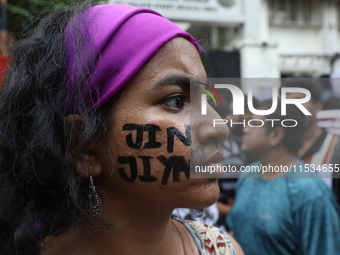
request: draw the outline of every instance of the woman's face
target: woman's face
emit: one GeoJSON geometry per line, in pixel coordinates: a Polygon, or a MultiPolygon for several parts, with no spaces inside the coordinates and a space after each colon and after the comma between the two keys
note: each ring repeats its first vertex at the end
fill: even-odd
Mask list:
{"type": "Polygon", "coordinates": [[[130,82],[122,92],[114,107],[112,119],[112,126],[106,140],[97,147],[95,157],[101,165],[102,173],[98,181],[100,188],[105,191],[104,206],[106,197],[116,207],[128,205],[150,207],[160,207],[169,209],[180,207],[201,208],[212,204],[220,193],[216,179],[194,179],[189,177],[190,153],[206,165],[219,162],[222,156],[222,150],[219,144],[226,138],[228,132],[227,125],[213,128],[213,119],[221,118],[210,107],[206,116],[200,116],[200,107],[190,107],[190,78],[204,82],[206,79],[206,74],[198,53],[195,47],[185,39],[178,37],[170,41],[156,53],[130,82]],[[189,136],[191,132],[191,143],[189,136]]]}

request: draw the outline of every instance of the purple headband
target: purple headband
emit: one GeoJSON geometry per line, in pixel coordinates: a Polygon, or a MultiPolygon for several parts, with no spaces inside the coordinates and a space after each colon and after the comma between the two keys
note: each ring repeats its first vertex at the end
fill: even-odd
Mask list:
{"type": "Polygon", "coordinates": [[[85,43],[89,54],[86,54],[86,50],[81,54],[85,56],[92,55],[96,60],[86,81],[81,92],[84,101],[92,100],[93,104],[88,108],[91,111],[102,105],[119,92],[154,54],[159,49],[167,42],[177,36],[183,37],[190,41],[197,49],[200,53],[201,48],[194,38],[158,13],[150,9],[138,8],[124,4],[114,4],[112,5],[100,5],[92,7],[84,11],[81,17],[85,22],[84,28],[76,28],[77,17],[70,21],[65,30],[64,35],[67,56],[66,69],[66,75],[68,87],[67,91],[65,109],[67,113],[76,113],[78,108],[74,98],[77,80],[80,72],[85,72],[91,67],[88,59],[76,56],[75,49],[80,50],[73,39],[75,36],[75,29],[79,31],[85,39],[85,43]]]}

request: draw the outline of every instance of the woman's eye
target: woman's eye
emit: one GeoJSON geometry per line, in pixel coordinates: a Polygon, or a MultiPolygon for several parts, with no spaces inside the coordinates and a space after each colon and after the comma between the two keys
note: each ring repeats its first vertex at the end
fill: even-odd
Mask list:
{"type": "Polygon", "coordinates": [[[183,108],[185,104],[184,99],[185,98],[181,95],[178,95],[174,96],[167,98],[163,100],[162,104],[171,109],[178,110],[183,108]]]}

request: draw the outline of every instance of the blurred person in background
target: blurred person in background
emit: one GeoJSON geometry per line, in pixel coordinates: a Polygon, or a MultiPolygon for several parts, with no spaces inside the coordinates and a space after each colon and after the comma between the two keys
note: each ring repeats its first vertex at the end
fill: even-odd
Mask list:
{"type": "Polygon", "coordinates": [[[172,217],[176,217],[187,220],[203,223],[207,225],[214,226],[226,230],[223,225],[220,224],[219,219],[219,211],[217,206],[215,202],[214,204],[203,209],[178,208],[174,209],[172,213],[172,217]]]}
{"type": "Polygon", "coordinates": [[[329,110],[340,109],[340,98],[333,96],[330,97],[323,102],[323,110],[329,110]]]}
{"type": "MultiPolygon", "coordinates": [[[[299,158],[298,153],[302,146],[305,123],[304,115],[295,106],[287,105],[287,115],[282,116],[280,101],[276,110],[268,116],[253,115],[252,119],[261,119],[265,124],[260,127],[244,127],[244,136],[242,142],[242,150],[254,153],[260,160],[248,166],[249,172],[242,173],[237,183],[236,198],[231,211],[227,217],[227,222],[236,239],[240,244],[246,254],[259,255],[280,255],[303,254],[315,255],[320,254],[340,254],[340,226],[338,210],[338,206],[330,189],[313,173],[304,167],[304,162],[299,158]],[[294,127],[283,127],[280,122],[285,119],[296,119],[298,124],[294,127]],[[264,171],[266,167],[276,167],[276,171],[264,171]],[[264,119],[277,119],[280,121],[268,122],[264,119]]],[[[263,103],[263,109],[270,109],[272,102],[263,103]]]]}
{"type": "MultiPolygon", "coordinates": [[[[223,166],[235,166],[237,171],[239,171],[241,167],[255,161],[256,158],[250,153],[244,153],[241,148],[241,145],[243,133],[242,131],[245,123],[251,118],[251,113],[248,107],[246,95],[244,102],[245,115],[233,115],[233,98],[229,90],[221,90],[219,93],[223,101],[223,105],[219,105],[214,108],[221,117],[222,119],[226,119],[228,122],[227,124],[230,130],[229,135],[226,140],[222,143],[223,153],[223,158],[221,162],[223,166]]],[[[228,172],[230,173],[225,173],[221,179],[219,179],[220,195],[218,200],[216,203],[220,214],[219,225],[228,229],[225,219],[232,207],[235,197],[235,191],[237,179],[240,173],[238,172],[228,172]]],[[[255,98],[253,98],[253,106],[257,109],[261,103],[255,98]]]]}
{"type": "MultiPolygon", "coordinates": [[[[329,117],[324,120],[322,120],[322,115],[320,114],[319,115],[319,119],[320,117],[319,121],[331,122],[331,127],[333,128],[327,129],[328,135],[329,137],[333,137],[333,139],[335,139],[339,140],[340,128],[339,124],[340,118],[340,98],[339,98],[335,96],[330,96],[327,100],[323,102],[323,111],[319,112],[319,113],[327,112],[329,110],[333,111],[334,110],[339,110],[337,111],[332,113],[329,117]]],[[[340,205],[340,171],[338,172],[333,172],[332,177],[333,178],[332,183],[332,188],[336,197],[336,199],[339,205],[340,205]]],[[[333,164],[339,164],[340,166],[340,158],[339,160],[340,155],[337,153],[333,153],[332,165],[333,164]]],[[[338,143],[332,143],[334,144],[334,148],[330,148],[331,150],[335,152],[340,152],[340,142],[336,142],[338,143]]]]}
{"type": "MultiPolygon", "coordinates": [[[[329,134],[322,128],[318,126],[317,113],[323,109],[323,105],[321,101],[322,90],[321,85],[317,79],[300,77],[298,78],[293,77],[284,79],[283,82],[282,87],[295,87],[307,89],[311,94],[311,100],[303,104],[307,110],[312,114],[306,117],[306,129],[303,136],[304,140],[302,148],[299,151],[299,157],[303,159],[305,163],[318,165],[328,165],[340,163],[340,140],[338,136],[333,134],[329,134]]],[[[332,174],[331,170],[326,172],[318,172],[319,175],[328,186],[332,187],[332,174]]],[[[287,93],[287,98],[291,99],[298,98],[303,98],[305,95],[301,93],[287,93]]]]}
{"type": "Polygon", "coordinates": [[[332,57],[330,61],[331,71],[330,76],[329,74],[331,88],[334,96],[339,97],[340,99],[340,55],[339,53],[335,53],[332,57]]]}
{"type": "Polygon", "coordinates": [[[321,89],[321,101],[324,102],[329,99],[329,98],[333,96],[333,94],[334,94],[332,90],[330,76],[327,74],[322,74],[324,75],[320,75],[318,79],[320,81],[321,89]]]}

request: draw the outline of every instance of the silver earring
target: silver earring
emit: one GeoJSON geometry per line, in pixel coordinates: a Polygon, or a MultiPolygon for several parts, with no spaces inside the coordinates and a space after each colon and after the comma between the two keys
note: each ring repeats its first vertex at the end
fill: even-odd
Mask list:
{"type": "MultiPolygon", "coordinates": [[[[94,185],[92,176],[90,176],[89,179],[89,188],[88,203],[88,207],[89,215],[95,218],[100,216],[102,212],[102,202],[96,190],[94,185]]],[[[90,170],[92,170],[92,167],[90,167],[90,170]]]]}

